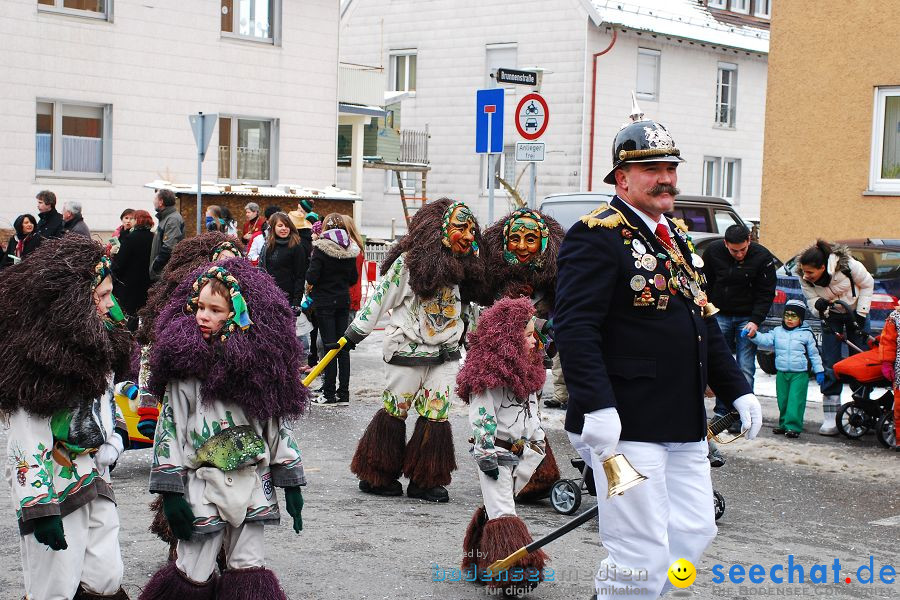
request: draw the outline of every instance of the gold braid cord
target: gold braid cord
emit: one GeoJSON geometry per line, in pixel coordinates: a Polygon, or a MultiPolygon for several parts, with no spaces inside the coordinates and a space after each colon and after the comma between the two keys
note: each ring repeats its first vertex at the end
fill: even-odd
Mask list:
{"type": "Polygon", "coordinates": [[[593,228],[599,225],[604,228],[614,228],[624,224],[633,230],[638,228],[631,225],[622,213],[615,208],[604,203],[587,215],[581,217],[581,221],[586,224],[589,228],[593,228]],[[599,217],[599,215],[609,210],[614,212],[604,217],[599,217]]]}
{"type": "Polygon", "coordinates": [[[672,147],[666,148],[651,148],[632,150],[620,150],[618,154],[619,160],[625,161],[640,158],[659,156],[680,156],[680,150],[672,147]]]}

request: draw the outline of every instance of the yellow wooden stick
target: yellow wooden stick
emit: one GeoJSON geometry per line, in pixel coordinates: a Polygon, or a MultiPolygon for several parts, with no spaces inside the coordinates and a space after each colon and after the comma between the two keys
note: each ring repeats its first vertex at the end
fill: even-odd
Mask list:
{"type": "Polygon", "coordinates": [[[348,341],[345,337],[341,337],[338,341],[338,347],[331,350],[323,357],[308,375],[304,378],[303,383],[304,387],[309,387],[312,383],[342,349],[348,341]]]}

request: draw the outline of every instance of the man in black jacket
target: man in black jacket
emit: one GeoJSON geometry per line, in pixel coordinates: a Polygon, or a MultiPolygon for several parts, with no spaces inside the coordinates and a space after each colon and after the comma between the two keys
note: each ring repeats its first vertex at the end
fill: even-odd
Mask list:
{"type": "MultiPolygon", "coordinates": [[[[728,345],[752,390],[754,385],[756,347],[747,336],[755,334],[759,326],[765,319],[773,302],[776,285],[775,262],[771,253],[763,246],[750,240],[750,231],[743,225],[735,224],[727,228],[723,241],[715,242],[708,247],[703,256],[703,270],[707,278],[709,299],[719,310],[716,319],[728,345]],[[745,329],[748,333],[742,335],[745,329]]],[[[717,400],[716,414],[727,413],[726,407],[717,400]]]]}
{"type": "Polygon", "coordinates": [[[669,566],[681,557],[696,564],[716,534],[706,434],[704,395],[707,383],[728,406],[739,412],[749,440],[755,437],[761,425],[761,409],[729,352],[707,301],[699,259],[685,233],[663,215],[673,208],[680,154],[666,128],[643,117],[636,105],[631,123],[620,131],[613,146],[613,168],[604,181],[616,186],[616,198],[570,227],[559,253],[554,332],[570,397],[565,426],[574,448],[593,467],[597,491],[609,488],[602,462],[619,451],[648,479],[619,498],[599,501],[600,538],[608,553],[594,582],[598,597],[622,594],[657,596],[664,592],[669,566]],[[644,581],[617,581],[615,574],[645,572],[644,581]]]}
{"type": "Polygon", "coordinates": [[[52,191],[44,190],[36,194],[37,206],[39,213],[39,219],[35,234],[39,241],[44,239],[57,238],[61,237],[65,233],[63,217],[55,208],[57,200],[55,195],[52,191]]]}

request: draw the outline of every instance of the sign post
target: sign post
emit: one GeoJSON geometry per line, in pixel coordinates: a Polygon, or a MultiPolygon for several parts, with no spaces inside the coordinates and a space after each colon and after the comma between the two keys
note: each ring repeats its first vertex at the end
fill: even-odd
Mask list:
{"type": "Polygon", "coordinates": [[[197,234],[202,233],[201,225],[202,221],[201,215],[202,205],[202,165],[213,131],[218,114],[205,114],[201,112],[189,116],[189,120],[198,150],[198,172],[196,206],[196,218],[197,234]]]}
{"type": "Polygon", "coordinates": [[[493,154],[502,154],[503,150],[504,94],[504,90],[500,88],[492,89],[476,90],[476,153],[487,154],[487,167],[489,171],[488,192],[488,223],[493,222],[494,207],[495,161],[493,154]]]}
{"type": "Polygon", "coordinates": [[[516,161],[531,163],[531,188],[529,196],[529,207],[534,209],[536,202],[536,162],[543,162],[545,153],[545,144],[541,142],[533,142],[544,134],[549,122],[549,108],[547,102],[539,93],[529,93],[522,98],[516,108],[516,127],[519,134],[526,140],[530,142],[520,142],[516,144],[516,161]]]}

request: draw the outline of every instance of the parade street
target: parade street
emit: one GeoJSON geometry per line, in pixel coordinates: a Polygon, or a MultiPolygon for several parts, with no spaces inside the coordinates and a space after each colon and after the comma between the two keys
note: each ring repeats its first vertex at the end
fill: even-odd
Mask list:
{"type": "MultiPolygon", "coordinates": [[[[897,544],[900,527],[900,501],[897,494],[896,455],[881,448],[870,434],[858,442],[806,433],[797,441],[770,433],[777,408],[773,398],[762,398],[766,424],[758,440],[720,447],[728,463],[712,473],[713,485],[726,499],[726,512],[718,524],[720,533],[697,567],[697,581],[689,588],[668,593],[668,597],[743,598],[776,594],[852,598],[900,596],[900,583],[879,583],[879,572],[885,564],[900,567],[897,544]],[[763,566],[765,583],[732,583],[728,576],[733,565],[742,565],[745,577],[753,564],[763,566]],[[805,570],[806,584],[787,582],[788,555],[805,570]],[[816,565],[824,565],[829,584],[809,584],[810,571],[816,565]],[[858,583],[857,569],[868,563],[872,556],[874,583],[858,583]],[[772,566],[784,565],[785,584],[774,584],[769,576],[772,566]],[[713,584],[715,564],[724,577],[722,584],[713,584]],[[836,558],[842,565],[837,584],[832,569],[836,558]]],[[[382,379],[381,332],[376,332],[354,352],[351,407],[313,407],[295,429],[309,483],[305,489],[304,530],[296,536],[283,516],[281,526],[266,528],[267,561],[278,574],[290,599],[476,599],[488,596],[486,589],[467,582],[447,581],[460,563],[463,533],[474,510],[481,501],[474,462],[466,452],[470,433],[462,406],[454,406],[452,421],[459,467],[449,488],[450,504],[434,504],[406,498],[382,498],[361,493],[348,465],[359,436],[380,403],[382,379]]],[[[151,519],[147,486],[151,450],[126,451],[112,475],[121,519],[120,541],[125,565],[124,587],[133,599],[166,557],[167,547],[146,529],[151,519]]],[[[528,597],[540,599],[591,598],[593,574],[605,552],[598,544],[594,521],[546,547],[555,581],[540,584],[528,597]]],[[[14,518],[3,519],[0,548],[6,567],[0,579],[3,600],[19,599],[23,593],[18,537],[14,518]]],[[[564,478],[579,476],[567,461],[574,453],[562,428],[562,411],[546,410],[543,418],[564,478]]],[[[567,519],[546,502],[517,508],[536,538],[562,525],[567,519]]],[[[813,432],[814,416],[820,405],[810,405],[806,432],[813,432]]],[[[592,506],[594,500],[586,495],[581,508],[592,506]]],[[[9,487],[3,487],[3,501],[9,504],[9,487]]]]}

